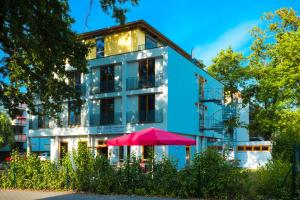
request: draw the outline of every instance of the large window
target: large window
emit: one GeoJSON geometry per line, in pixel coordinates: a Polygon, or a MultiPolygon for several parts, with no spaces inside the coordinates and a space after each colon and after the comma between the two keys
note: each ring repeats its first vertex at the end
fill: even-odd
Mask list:
{"type": "Polygon", "coordinates": [[[108,98],[106,99],[102,99],[100,105],[100,123],[103,125],[113,124],[114,122],[114,98],[108,98]]]}
{"type": "Polygon", "coordinates": [[[70,101],[68,104],[68,125],[71,126],[80,125],[81,123],[81,109],[80,105],[79,105],[74,101],[70,101]]]}
{"type": "Polygon", "coordinates": [[[114,66],[107,66],[105,67],[101,67],[100,70],[100,87],[100,91],[103,92],[113,92],[114,90],[114,66]]]}
{"type": "Polygon", "coordinates": [[[104,57],[104,38],[98,38],[96,41],[96,55],[97,59],[99,57],[104,57]]]}
{"type": "Polygon", "coordinates": [[[81,73],[77,71],[72,71],[74,72],[70,72],[69,78],[70,82],[70,85],[75,88],[77,92],[81,93],[81,73]]]}
{"type": "Polygon", "coordinates": [[[154,122],[155,120],[155,94],[150,94],[148,95],[140,95],[139,98],[139,122],[154,122]]]}
{"type": "Polygon", "coordinates": [[[38,122],[38,128],[49,128],[49,120],[48,115],[47,117],[44,113],[43,115],[43,110],[41,106],[38,106],[38,116],[37,114],[38,122]]]}
{"type": "Polygon", "coordinates": [[[145,42],[145,48],[148,49],[156,48],[157,46],[157,42],[154,40],[156,39],[154,39],[148,35],[146,35],[145,42]]]}
{"type": "Polygon", "coordinates": [[[155,59],[153,58],[149,58],[151,59],[147,59],[139,61],[139,87],[142,88],[154,87],[155,85],[155,59]]]}
{"type": "Polygon", "coordinates": [[[145,160],[148,160],[153,158],[154,154],[154,147],[152,146],[143,146],[143,150],[142,154],[143,152],[143,157],[141,157],[145,160]]]}

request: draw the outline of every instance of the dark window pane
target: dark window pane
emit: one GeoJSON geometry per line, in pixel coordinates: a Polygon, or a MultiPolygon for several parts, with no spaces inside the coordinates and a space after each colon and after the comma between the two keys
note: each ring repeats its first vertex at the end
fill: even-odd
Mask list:
{"type": "Polygon", "coordinates": [[[99,38],[101,39],[97,39],[96,42],[96,56],[99,57],[103,57],[104,55],[104,38],[99,38]]]}
{"type": "Polygon", "coordinates": [[[114,122],[114,98],[111,98],[107,99],[102,99],[100,105],[100,114],[101,118],[100,120],[101,124],[105,125],[108,124],[113,124],[114,122]]]}

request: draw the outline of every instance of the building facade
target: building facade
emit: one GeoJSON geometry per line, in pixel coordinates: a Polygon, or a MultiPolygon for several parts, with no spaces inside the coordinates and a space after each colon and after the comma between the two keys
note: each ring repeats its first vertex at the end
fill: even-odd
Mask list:
{"type": "MultiPolygon", "coordinates": [[[[15,142],[14,147],[7,145],[1,148],[0,149],[0,161],[7,157],[9,157],[12,150],[12,148],[16,148],[20,153],[26,152],[26,143],[28,130],[28,126],[27,111],[26,112],[27,106],[24,104],[20,104],[17,108],[18,112],[17,116],[13,119],[11,119],[12,128],[14,133],[14,140],[15,142]]],[[[0,111],[0,112],[8,114],[7,110],[2,107],[1,106],[0,111]]]]}
{"type": "Polygon", "coordinates": [[[72,74],[71,81],[81,94],[85,103],[79,108],[74,101],[67,101],[63,103],[64,110],[60,115],[60,126],[46,116],[30,116],[30,128],[28,138],[29,144],[36,138],[49,138],[51,160],[56,161],[63,156],[65,151],[70,151],[77,148],[79,142],[85,142],[95,155],[100,154],[108,156],[112,163],[121,162],[126,156],[133,155],[146,158],[147,154],[147,147],[138,146],[124,147],[118,147],[106,146],[105,141],[112,138],[150,127],[155,127],[187,136],[197,141],[197,146],[154,146],[157,159],[161,159],[163,155],[176,159],[180,168],[192,159],[195,152],[199,152],[207,148],[210,139],[220,140],[224,138],[222,115],[223,111],[223,85],[198,66],[196,62],[183,50],[143,20],[122,25],[85,33],[80,36],[82,41],[93,45],[88,56],[88,74],[80,74],[73,68],[68,66],[72,74]]]}

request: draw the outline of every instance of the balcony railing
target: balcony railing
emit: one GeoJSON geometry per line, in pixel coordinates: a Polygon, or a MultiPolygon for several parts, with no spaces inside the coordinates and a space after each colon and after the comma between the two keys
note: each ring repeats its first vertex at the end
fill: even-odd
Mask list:
{"type": "Polygon", "coordinates": [[[117,113],[109,114],[91,114],[90,117],[90,126],[97,126],[114,125],[118,125],[122,124],[122,113],[120,112],[115,112],[117,113]]]}
{"type": "Polygon", "coordinates": [[[107,93],[114,92],[118,92],[122,90],[121,83],[121,81],[109,80],[111,81],[102,81],[98,84],[100,84],[100,87],[96,87],[92,88],[90,93],[93,94],[107,93]]]}
{"type": "Polygon", "coordinates": [[[76,85],[75,88],[78,93],[80,93],[81,96],[85,96],[86,94],[86,88],[85,84],[80,84],[82,85],[76,85]]]}
{"type": "Polygon", "coordinates": [[[27,138],[26,135],[22,134],[17,135],[13,136],[15,137],[15,142],[26,142],[27,138]]]}
{"type": "Polygon", "coordinates": [[[202,102],[213,102],[221,105],[224,97],[223,93],[223,89],[221,88],[206,88],[200,96],[199,94],[199,101],[202,102]]]}
{"type": "Polygon", "coordinates": [[[13,120],[12,125],[19,126],[26,126],[27,122],[26,118],[22,116],[17,116],[16,119],[13,120]]]}
{"type": "Polygon", "coordinates": [[[162,85],[163,81],[163,77],[162,73],[158,73],[160,74],[147,76],[139,77],[131,77],[127,78],[126,83],[126,89],[129,90],[141,89],[145,88],[149,88],[158,87],[162,85]]]}
{"type": "Polygon", "coordinates": [[[126,113],[126,118],[127,123],[162,123],[163,121],[163,110],[161,109],[157,109],[159,110],[155,110],[141,111],[133,112],[131,111],[126,113]]]}

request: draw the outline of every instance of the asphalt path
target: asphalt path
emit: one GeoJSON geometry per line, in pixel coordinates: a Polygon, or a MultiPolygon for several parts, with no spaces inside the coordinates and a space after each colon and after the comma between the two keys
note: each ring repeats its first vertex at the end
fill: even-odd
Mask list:
{"type": "Polygon", "coordinates": [[[68,192],[64,192],[42,191],[38,191],[18,190],[0,190],[0,200],[78,200],[116,200],[168,200],[172,200],[172,198],[150,197],[133,196],[123,195],[101,195],[82,193],[68,192]]]}

